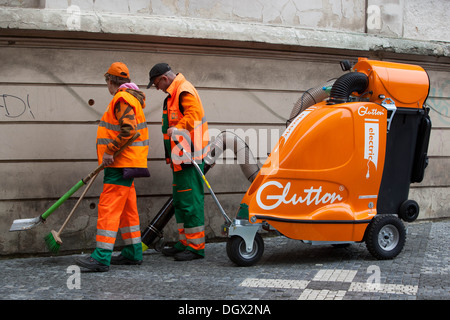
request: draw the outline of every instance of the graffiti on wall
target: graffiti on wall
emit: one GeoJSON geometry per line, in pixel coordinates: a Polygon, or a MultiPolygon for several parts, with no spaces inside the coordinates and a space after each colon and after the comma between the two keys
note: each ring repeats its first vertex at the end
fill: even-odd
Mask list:
{"type": "Polygon", "coordinates": [[[19,118],[27,114],[31,116],[34,120],[34,115],[31,109],[30,103],[29,94],[26,95],[26,98],[22,98],[14,95],[4,94],[0,94],[0,117],[15,118],[19,118]]]}

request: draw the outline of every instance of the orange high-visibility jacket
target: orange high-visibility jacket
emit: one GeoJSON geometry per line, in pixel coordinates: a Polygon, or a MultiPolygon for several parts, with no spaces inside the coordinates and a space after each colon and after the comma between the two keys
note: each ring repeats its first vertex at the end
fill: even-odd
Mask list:
{"type": "MultiPolygon", "coordinates": [[[[198,93],[194,86],[180,73],[179,73],[167,90],[169,96],[166,101],[167,107],[168,126],[176,128],[183,131],[187,134],[190,141],[182,143],[183,147],[187,151],[191,153],[191,157],[195,160],[200,160],[205,157],[209,150],[209,142],[208,125],[206,119],[204,110],[198,93]],[[184,91],[192,95],[192,98],[185,96],[189,101],[189,108],[185,110],[180,110],[180,96],[184,91]]],[[[181,170],[180,162],[189,163],[187,159],[177,162],[172,158],[174,172],[181,170]]],[[[177,148],[175,143],[172,138],[171,145],[171,150],[176,152],[177,148]]],[[[163,139],[168,139],[166,134],[163,139]]]]}
{"type": "Polygon", "coordinates": [[[138,99],[128,92],[124,90],[119,90],[114,96],[107,109],[100,121],[97,132],[97,156],[100,165],[102,161],[104,152],[106,151],[108,146],[120,133],[120,124],[114,113],[114,106],[121,101],[126,102],[134,110],[137,126],[136,130],[141,134],[138,138],[118,156],[115,158],[114,163],[109,167],[124,168],[128,167],[141,168],[147,168],[147,159],[149,144],[148,130],[143,108],[145,108],[145,101],[142,106],[138,99]]]}

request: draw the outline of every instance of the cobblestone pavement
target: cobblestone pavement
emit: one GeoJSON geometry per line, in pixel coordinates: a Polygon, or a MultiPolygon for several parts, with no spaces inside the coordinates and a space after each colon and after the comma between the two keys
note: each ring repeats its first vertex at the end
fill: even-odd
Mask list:
{"type": "Polygon", "coordinates": [[[378,261],[371,257],[364,244],[355,244],[345,248],[336,248],[328,245],[314,246],[280,236],[264,238],[265,250],[261,261],[252,267],[237,267],[227,258],[225,242],[207,244],[205,259],[180,263],[151,249],[144,253],[144,263],[140,266],[111,266],[109,272],[102,273],[80,272],[73,260],[79,255],[7,259],[0,259],[0,299],[11,300],[52,299],[65,300],[85,299],[90,300],[122,300],[151,299],[177,300],[181,299],[196,300],[349,300],[448,300],[450,296],[449,257],[450,220],[414,222],[408,225],[406,246],[398,257],[392,260],[378,261]]]}

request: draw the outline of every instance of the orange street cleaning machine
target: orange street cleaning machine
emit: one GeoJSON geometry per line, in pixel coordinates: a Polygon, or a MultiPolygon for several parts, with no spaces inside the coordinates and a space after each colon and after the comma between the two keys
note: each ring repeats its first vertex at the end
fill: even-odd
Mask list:
{"type": "MultiPolygon", "coordinates": [[[[344,244],[365,242],[369,252],[377,259],[392,259],[400,253],[405,243],[406,233],[403,221],[412,222],[419,216],[419,206],[415,201],[408,199],[410,184],[422,181],[428,161],[427,152],[431,129],[429,111],[424,105],[429,92],[429,79],[427,73],[419,66],[370,60],[361,57],[351,69],[349,62],[341,62],[344,71],[350,71],[324,87],[310,89],[301,98],[294,108],[287,128],[261,168],[254,165],[247,147],[233,136],[217,139],[211,149],[211,157],[207,169],[214,165],[214,158],[233,142],[236,152],[243,149],[241,168],[252,183],[242,200],[236,218],[226,220],[225,229],[228,235],[227,254],[231,261],[240,266],[249,266],[257,263],[263,254],[264,244],[259,230],[275,230],[287,237],[312,244],[344,244]]],[[[143,243],[147,245],[161,235],[164,223],[155,229],[153,221],[143,233],[143,243]]],[[[170,199],[166,205],[154,219],[169,218],[173,215],[170,199]]]]}

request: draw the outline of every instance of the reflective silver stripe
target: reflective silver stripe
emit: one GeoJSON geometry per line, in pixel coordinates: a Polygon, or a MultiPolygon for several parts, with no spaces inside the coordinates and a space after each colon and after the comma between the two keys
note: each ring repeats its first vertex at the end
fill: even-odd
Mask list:
{"type": "MultiPolygon", "coordinates": [[[[140,230],[140,226],[138,225],[134,225],[136,226],[132,226],[120,228],[120,231],[123,237],[124,234],[135,232],[139,232],[140,230]]],[[[134,237],[126,239],[123,239],[125,244],[128,245],[141,243],[141,238],[139,235],[138,237],[134,237]]]]}
{"type": "Polygon", "coordinates": [[[104,236],[112,238],[116,238],[117,232],[106,230],[98,229],[97,231],[97,235],[102,236],[104,236]]]}
{"type": "Polygon", "coordinates": [[[204,226],[197,226],[199,227],[187,228],[185,229],[185,233],[188,234],[196,233],[201,232],[202,232],[206,229],[205,228],[204,226]]]}
{"type": "MultiPolygon", "coordinates": [[[[108,230],[98,229],[97,231],[97,235],[99,236],[103,236],[115,239],[117,234],[117,232],[108,230]]],[[[114,243],[108,243],[100,241],[97,241],[97,248],[99,248],[109,250],[113,250],[114,246],[114,243]]]]}
{"type": "Polygon", "coordinates": [[[135,226],[126,227],[120,228],[121,233],[123,234],[125,233],[129,233],[133,232],[140,231],[140,227],[139,225],[135,225],[135,226]]]}
{"type": "MultiPolygon", "coordinates": [[[[97,139],[97,145],[107,145],[115,140],[111,139],[103,138],[98,138],[100,139],[97,139]]],[[[140,141],[136,141],[131,144],[131,146],[149,146],[149,139],[145,139],[147,140],[140,141]]]]}
{"type": "Polygon", "coordinates": [[[102,242],[97,241],[97,248],[109,250],[113,250],[114,248],[114,244],[102,242]]]}
{"type": "Polygon", "coordinates": [[[192,244],[199,245],[204,243],[205,241],[205,237],[197,238],[190,238],[190,235],[202,232],[204,232],[205,228],[204,226],[197,226],[199,227],[186,228],[185,231],[186,236],[188,245],[189,244],[192,244]]]}
{"type": "Polygon", "coordinates": [[[116,131],[120,131],[120,125],[114,125],[104,121],[100,121],[99,126],[99,127],[103,127],[109,130],[116,131]]]}
{"type": "Polygon", "coordinates": [[[98,139],[97,140],[97,145],[107,145],[113,141],[115,140],[112,139],[100,138],[98,139]]]}
{"type": "Polygon", "coordinates": [[[147,123],[145,122],[141,123],[138,123],[137,126],[137,130],[147,129],[147,123]]]}
{"type": "MultiPolygon", "coordinates": [[[[110,123],[104,121],[100,121],[99,126],[102,127],[103,127],[109,130],[116,131],[120,131],[120,125],[114,125],[110,123]]],[[[137,130],[147,129],[147,123],[145,122],[141,123],[138,123],[137,126],[137,130]]]]}
{"type": "Polygon", "coordinates": [[[136,238],[123,239],[125,244],[126,245],[137,244],[141,243],[141,237],[134,237],[136,238]]]}
{"type": "Polygon", "coordinates": [[[187,243],[189,244],[193,244],[198,245],[203,244],[205,242],[205,238],[203,236],[202,238],[188,239],[187,238],[187,243]]]}
{"type": "Polygon", "coordinates": [[[179,233],[179,240],[181,241],[186,240],[186,236],[184,232],[185,232],[184,227],[184,223],[177,223],[177,229],[179,233]]]}
{"type": "Polygon", "coordinates": [[[134,142],[130,145],[132,146],[149,146],[149,141],[147,138],[146,140],[134,142]]]}

